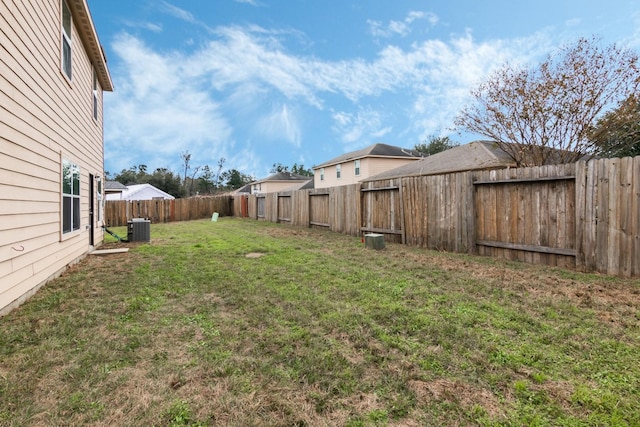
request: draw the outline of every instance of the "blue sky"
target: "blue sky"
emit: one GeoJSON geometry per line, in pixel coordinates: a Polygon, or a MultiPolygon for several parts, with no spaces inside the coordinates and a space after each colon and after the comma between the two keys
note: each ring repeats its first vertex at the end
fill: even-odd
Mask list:
{"type": "Polygon", "coordinates": [[[92,16],[107,58],[116,91],[105,94],[105,169],[113,174],[143,163],[151,170],[162,166],[180,172],[183,152],[192,153],[192,167],[208,165],[215,169],[219,158],[226,158],[225,169],[236,169],[260,179],[268,175],[273,163],[315,165],[342,154],[379,142],[410,148],[432,136],[447,136],[463,144],[479,137],[452,131],[455,116],[468,100],[469,91],[490,72],[505,64],[534,64],[561,45],[594,35],[602,38],[602,44],[615,44],[640,52],[640,0],[481,0],[394,0],[182,0],[88,0],[92,16]]]}

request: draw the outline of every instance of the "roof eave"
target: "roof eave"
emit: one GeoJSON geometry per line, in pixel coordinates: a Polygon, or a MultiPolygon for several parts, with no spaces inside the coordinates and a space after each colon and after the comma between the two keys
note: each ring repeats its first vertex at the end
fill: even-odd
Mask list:
{"type": "Polygon", "coordinates": [[[81,39],[84,47],[96,72],[98,80],[103,91],[113,91],[113,83],[107,65],[107,60],[99,40],[91,15],[88,5],[86,0],[67,0],[67,4],[69,5],[81,39]]]}

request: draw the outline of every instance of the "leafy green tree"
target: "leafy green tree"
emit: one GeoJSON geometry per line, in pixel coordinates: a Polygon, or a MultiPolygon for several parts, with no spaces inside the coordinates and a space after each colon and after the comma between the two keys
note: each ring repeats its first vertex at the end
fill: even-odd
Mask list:
{"type": "Polygon", "coordinates": [[[177,198],[185,197],[186,191],[183,186],[179,175],[175,174],[167,168],[157,168],[149,178],[148,183],[168,193],[177,198]]]}
{"type": "Polygon", "coordinates": [[[274,163],[270,171],[270,173],[290,172],[295,173],[299,175],[306,176],[313,176],[313,170],[305,168],[303,164],[298,165],[297,163],[294,163],[292,167],[287,166],[280,163],[274,163]]]}
{"type": "Polygon", "coordinates": [[[122,169],[120,173],[119,173],[114,176],[114,180],[126,185],[134,184],[138,183],[139,176],[138,175],[137,167],[134,166],[129,169],[122,169]]]}
{"type": "Polygon", "coordinates": [[[231,169],[222,173],[222,179],[225,183],[225,187],[230,190],[238,189],[255,180],[252,176],[244,174],[235,169],[231,169]]]}
{"type": "Polygon", "coordinates": [[[451,141],[448,136],[440,137],[430,136],[428,143],[421,143],[415,145],[414,150],[419,152],[426,156],[428,156],[442,152],[455,147],[459,146],[459,143],[451,141]]]}
{"type": "Polygon", "coordinates": [[[130,167],[129,169],[124,169],[119,173],[114,176],[113,179],[123,184],[123,185],[140,184],[148,182],[149,176],[146,171],[147,171],[147,167],[144,163],[139,165],[130,167]]]}
{"type": "Polygon", "coordinates": [[[282,164],[278,162],[279,163],[274,163],[270,171],[270,173],[274,174],[276,173],[285,172],[289,171],[289,167],[282,164]]]}
{"type": "Polygon", "coordinates": [[[485,136],[494,141],[520,166],[531,166],[560,163],[571,163],[596,150],[588,135],[604,109],[621,101],[638,92],[640,85],[640,71],[637,54],[629,50],[619,48],[614,45],[602,48],[598,40],[581,38],[574,44],[561,48],[538,66],[528,69],[506,66],[494,73],[471,92],[473,102],[462,110],[456,120],[456,125],[465,130],[485,136]]]}
{"type": "Polygon", "coordinates": [[[598,120],[597,124],[592,130],[589,136],[590,140],[597,146],[598,153],[604,157],[615,157],[636,156],[640,155],[640,94],[636,94],[631,96],[619,104],[617,108],[605,114],[602,118],[598,120]]]}
{"type": "Polygon", "coordinates": [[[205,165],[200,176],[198,178],[197,183],[197,187],[198,191],[202,194],[212,194],[215,189],[215,177],[209,166],[205,165]]]}
{"type": "Polygon", "coordinates": [[[292,172],[297,174],[299,175],[312,177],[314,174],[312,169],[306,169],[303,164],[297,165],[299,164],[295,163],[294,164],[291,169],[292,172]]]}

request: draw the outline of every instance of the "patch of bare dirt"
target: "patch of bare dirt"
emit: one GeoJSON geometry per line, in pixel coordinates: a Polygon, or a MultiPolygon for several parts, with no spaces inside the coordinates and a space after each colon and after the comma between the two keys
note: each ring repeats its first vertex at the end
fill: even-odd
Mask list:
{"type": "Polygon", "coordinates": [[[550,397],[552,401],[560,405],[562,409],[569,412],[572,411],[573,406],[571,398],[574,392],[574,388],[568,381],[552,381],[550,380],[539,386],[541,389],[546,391],[550,397]]]}
{"type": "Polygon", "coordinates": [[[264,253],[256,252],[246,253],[245,257],[251,259],[255,259],[260,258],[265,255],[264,253]]]}
{"type": "Polygon", "coordinates": [[[497,397],[488,390],[477,387],[458,381],[453,381],[445,379],[438,379],[430,382],[415,380],[409,381],[409,387],[415,393],[417,401],[427,403],[431,401],[446,401],[459,404],[464,408],[468,410],[472,409],[475,405],[482,407],[490,417],[496,418],[504,415],[504,411],[497,397]]]}

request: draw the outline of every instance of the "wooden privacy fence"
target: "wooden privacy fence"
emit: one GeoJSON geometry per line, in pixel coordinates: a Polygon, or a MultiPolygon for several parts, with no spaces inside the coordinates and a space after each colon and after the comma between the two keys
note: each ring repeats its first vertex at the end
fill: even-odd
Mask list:
{"type": "Polygon", "coordinates": [[[556,165],[530,168],[472,171],[439,175],[404,177],[331,188],[247,196],[246,215],[251,218],[308,227],[318,227],[354,236],[369,232],[383,233],[388,240],[431,249],[477,254],[624,276],[640,276],[640,157],[617,159],[602,159],[566,165],[556,165]]]}
{"type": "Polygon", "coordinates": [[[211,217],[214,212],[218,212],[222,216],[232,216],[234,211],[234,199],[230,196],[216,196],[212,197],[197,197],[169,200],[115,201],[110,200],[105,202],[105,222],[107,226],[127,226],[127,221],[133,218],[148,218],[153,223],[160,223],[178,221],[185,221],[211,217]]]}
{"type": "Polygon", "coordinates": [[[304,190],[261,194],[249,196],[248,209],[248,217],[273,222],[281,222],[297,226],[321,228],[349,235],[359,235],[361,230],[360,223],[360,184],[320,189],[304,190]]]}
{"type": "Polygon", "coordinates": [[[479,254],[519,260],[532,263],[576,267],[576,187],[575,164],[515,169],[476,173],[474,177],[475,245],[479,254]]]}

